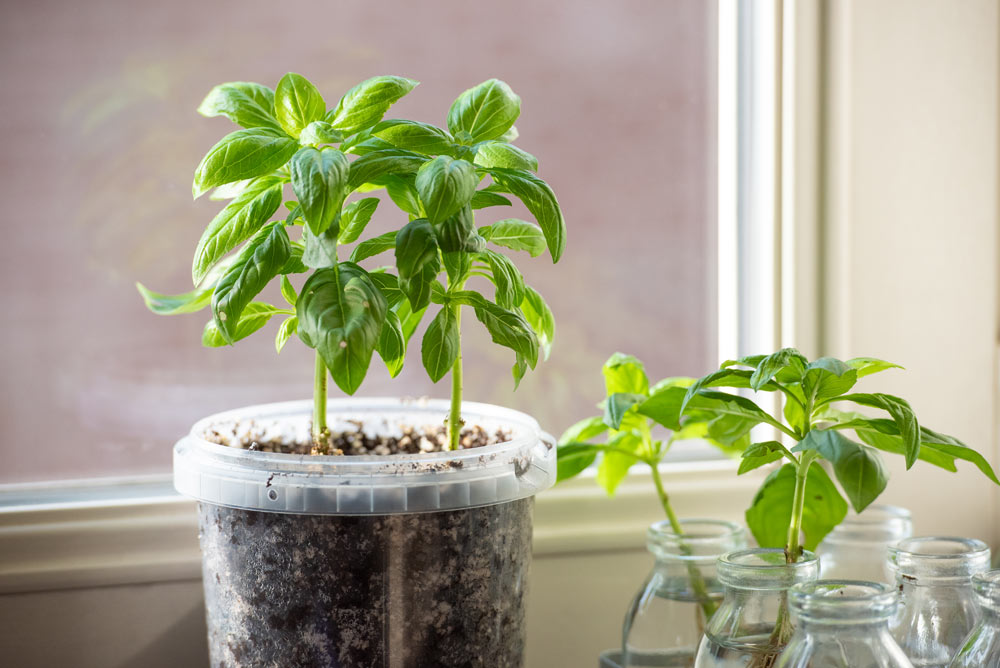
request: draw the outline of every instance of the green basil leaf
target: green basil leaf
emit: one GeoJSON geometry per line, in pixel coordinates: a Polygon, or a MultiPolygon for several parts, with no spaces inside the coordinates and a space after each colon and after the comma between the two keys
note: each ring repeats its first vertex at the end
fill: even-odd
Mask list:
{"type": "Polygon", "coordinates": [[[847,392],[856,384],[858,378],[857,371],[851,368],[843,362],[835,358],[825,357],[816,360],[808,364],[802,378],[802,386],[806,396],[813,396],[818,399],[826,399],[838,396],[847,392]]]}
{"type": "Polygon", "coordinates": [[[491,225],[479,228],[479,234],[489,242],[515,250],[527,251],[531,257],[536,257],[544,253],[546,244],[541,228],[529,222],[517,219],[506,219],[495,222],[491,225]]]}
{"type": "Polygon", "coordinates": [[[280,290],[283,297],[289,305],[294,306],[297,300],[297,294],[293,286],[286,275],[281,275],[280,290]]]}
{"type": "Polygon", "coordinates": [[[743,451],[737,475],[741,475],[765,465],[781,460],[784,456],[783,450],[781,444],[776,441],[768,441],[751,444],[747,449],[743,451]]]}
{"type": "Polygon", "coordinates": [[[566,444],[572,442],[587,441],[608,431],[608,426],[601,417],[594,416],[577,422],[563,432],[559,440],[560,445],[566,444]]]}
{"type": "MultiPolygon", "coordinates": [[[[473,253],[485,250],[485,241],[478,235],[474,223],[474,218],[470,207],[465,206],[456,213],[436,226],[435,233],[441,251],[446,254],[473,253]]],[[[461,261],[463,269],[454,276],[450,270],[448,275],[454,280],[460,280],[469,271],[463,258],[461,261]]],[[[451,263],[446,261],[446,267],[451,263]]],[[[450,265],[454,267],[459,265],[450,265]]]]}
{"type": "MultiPolygon", "coordinates": [[[[889,419],[877,418],[867,418],[855,413],[841,413],[846,417],[829,428],[834,429],[852,429],[859,439],[868,445],[882,451],[904,456],[906,449],[895,422],[889,419]]],[[[952,472],[956,472],[955,457],[926,447],[922,442],[917,459],[952,472]]]]}
{"type": "Polygon", "coordinates": [[[360,243],[355,247],[350,257],[350,261],[356,263],[384,252],[395,248],[397,232],[391,231],[360,243]]]}
{"type": "Polygon", "coordinates": [[[495,141],[489,141],[478,145],[474,161],[476,165],[483,167],[496,167],[530,171],[535,173],[538,169],[538,163],[535,157],[519,148],[507,143],[495,141]]]}
{"type": "Polygon", "coordinates": [[[505,256],[489,249],[477,255],[489,264],[492,281],[496,287],[496,303],[506,309],[513,309],[518,307],[524,299],[525,291],[523,277],[515,265],[505,256]]]}
{"type": "Polygon", "coordinates": [[[369,222],[379,203],[378,198],[365,198],[347,205],[343,210],[341,218],[339,242],[343,244],[351,243],[357,240],[369,222]]]}
{"type": "Polygon", "coordinates": [[[203,289],[196,289],[188,293],[173,295],[168,295],[154,292],[137,282],[136,286],[149,310],[158,315],[171,315],[195,312],[204,308],[210,304],[214,286],[203,289]]]}
{"type": "Polygon", "coordinates": [[[199,285],[211,268],[224,256],[259,231],[280,205],[282,190],[282,182],[278,177],[266,176],[254,180],[229,204],[214,218],[204,232],[196,248],[192,268],[192,279],[195,285],[199,285]]]}
{"type": "Polygon", "coordinates": [[[845,363],[850,367],[856,370],[859,379],[865,376],[894,368],[903,369],[900,365],[874,358],[862,357],[847,360],[845,363]]]}
{"type": "Polygon", "coordinates": [[[341,99],[336,108],[327,115],[327,120],[336,128],[348,135],[376,125],[388,110],[390,106],[418,85],[417,81],[395,76],[377,76],[364,81],[351,88],[341,99]]]}
{"type": "Polygon", "coordinates": [[[614,393],[607,397],[603,419],[606,424],[613,429],[617,430],[621,428],[622,422],[629,411],[647,399],[646,394],[614,393]]]}
{"type": "Polygon", "coordinates": [[[425,217],[423,211],[415,185],[415,175],[388,174],[379,178],[379,182],[384,182],[387,193],[398,208],[407,213],[413,218],[425,217]]]}
{"type": "Polygon", "coordinates": [[[437,256],[436,256],[418,272],[410,276],[399,278],[400,289],[406,296],[409,303],[414,310],[418,310],[426,308],[430,302],[433,288],[439,285],[435,279],[440,270],[440,262],[437,256]]]}
{"type": "Polygon", "coordinates": [[[454,215],[471,200],[478,184],[475,168],[471,163],[446,156],[438,156],[423,164],[417,171],[415,185],[424,209],[431,223],[436,224],[454,215]]]}
{"type": "Polygon", "coordinates": [[[798,382],[804,373],[808,360],[796,350],[791,348],[785,348],[767,356],[760,362],[750,378],[750,387],[759,391],[782,371],[791,376],[783,380],[783,382],[798,382]]]}
{"type": "Polygon", "coordinates": [[[304,253],[304,244],[301,242],[291,242],[291,254],[288,260],[279,272],[284,275],[289,274],[295,274],[306,273],[309,269],[302,261],[304,253]]]}
{"type": "Polygon", "coordinates": [[[269,304],[258,302],[252,302],[245,307],[238,323],[228,339],[220,332],[214,320],[208,322],[203,330],[202,343],[204,347],[219,347],[232,344],[249,336],[264,327],[273,315],[279,312],[277,308],[269,304]]]}
{"type": "Polygon", "coordinates": [[[314,269],[332,267],[339,264],[338,251],[338,240],[339,224],[335,222],[319,235],[314,235],[309,226],[303,228],[302,239],[304,250],[301,260],[306,266],[314,269]]]}
{"type": "Polygon", "coordinates": [[[214,189],[209,196],[209,200],[214,201],[218,201],[231,200],[241,194],[251,182],[250,178],[222,185],[214,189]]]}
{"type": "Polygon", "coordinates": [[[396,264],[400,278],[408,278],[422,272],[425,266],[433,262],[438,256],[438,246],[432,226],[426,219],[417,219],[409,223],[399,230],[395,237],[395,250],[396,264]]]}
{"type": "Polygon", "coordinates": [[[344,141],[341,145],[341,150],[360,156],[366,155],[377,151],[394,149],[394,146],[388,142],[377,137],[372,137],[369,130],[365,130],[344,141]]]}
{"type": "Polygon", "coordinates": [[[208,94],[197,109],[198,113],[206,117],[225,116],[230,120],[244,128],[266,127],[278,130],[282,130],[274,115],[274,93],[268,88],[259,84],[246,82],[228,82],[214,87],[208,94]]]}
{"type": "Polygon", "coordinates": [[[485,170],[492,176],[496,184],[506,192],[517,196],[535,217],[542,230],[553,261],[557,262],[561,256],[565,246],[566,234],[565,222],[556,197],[547,183],[528,171],[497,168],[489,168],[485,170]]]}
{"type": "Polygon", "coordinates": [[[350,164],[345,154],[334,148],[326,147],[322,149],[303,147],[291,158],[290,169],[292,186],[300,205],[307,224],[315,235],[319,235],[328,229],[333,221],[340,212],[343,202],[349,191],[347,184],[350,168],[350,164]]]}
{"type": "Polygon", "coordinates": [[[255,128],[233,132],[226,136],[207,153],[196,170],[192,188],[193,196],[197,198],[214,187],[241,180],[266,175],[285,164],[294,154],[298,147],[297,142],[277,130],[269,128],[255,128]]]}
{"type": "Polygon", "coordinates": [[[447,121],[448,130],[462,143],[468,144],[500,137],[510,129],[520,114],[520,99],[507,84],[496,79],[491,79],[465,91],[457,98],[450,108],[447,121]]]}
{"type": "Polygon", "coordinates": [[[290,243],[284,227],[279,224],[274,224],[267,235],[257,244],[246,250],[243,254],[248,256],[245,260],[233,264],[216,286],[212,296],[212,308],[216,327],[225,339],[230,342],[235,341],[235,333],[243,310],[258,293],[277,275],[291,255],[290,243]]]}
{"type": "Polygon", "coordinates": [[[282,128],[293,137],[299,137],[300,133],[312,122],[322,120],[326,111],[326,104],[317,88],[303,76],[295,73],[288,73],[282,77],[275,91],[275,115],[282,128]]]}
{"type": "Polygon", "coordinates": [[[693,409],[699,411],[706,411],[716,417],[723,415],[729,415],[744,419],[747,424],[770,423],[771,419],[769,415],[755,404],[752,400],[741,396],[709,390],[701,390],[692,397],[689,390],[685,397],[685,402],[682,415],[693,409]]]}
{"type": "Polygon", "coordinates": [[[310,276],[301,290],[296,307],[299,337],[307,347],[316,349],[323,359],[338,387],[347,394],[354,394],[364,379],[386,318],[387,308],[386,300],[367,272],[354,263],[344,262],[334,267],[319,269],[310,276]]]}
{"type": "Polygon", "coordinates": [[[391,377],[395,378],[402,371],[406,350],[406,341],[402,329],[402,325],[397,315],[390,310],[387,314],[387,318],[383,326],[376,346],[376,350],[388,369],[391,377]]]}
{"type": "Polygon", "coordinates": [[[453,149],[453,138],[445,131],[432,125],[410,120],[393,119],[380,122],[373,130],[372,134],[386,141],[394,147],[413,151],[429,155],[451,154],[453,149]]]}
{"type": "MultiPolygon", "coordinates": [[[[683,414],[686,410],[687,403],[705,389],[715,387],[750,388],[752,373],[747,370],[725,367],[698,379],[688,387],[685,401],[681,408],[683,414]]],[[[768,391],[778,391],[778,385],[770,381],[760,385],[759,390],[768,391]]]]}
{"type": "Polygon", "coordinates": [[[972,463],[985,475],[996,484],[1000,485],[1000,480],[988,462],[980,453],[964,444],[956,438],[935,432],[927,428],[921,427],[921,450],[928,450],[972,463]]]}
{"type": "Polygon", "coordinates": [[[636,453],[643,443],[640,438],[628,432],[620,432],[609,439],[607,446],[615,450],[606,450],[598,467],[596,480],[603,487],[609,496],[613,495],[620,483],[626,476],[632,465],[639,461],[638,455],[634,456],[628,453],[636,453]]]}
{"type": "Polygon", "coordinates": [[[380,290],[385,298],[389,309],[393,310],[407,299],[400,289],[397,277],[384,271],[378,271],[370,272],[370,277],[380,290]]]}
{"type": "Polygon", "coordinates": [[[921,441],[920,426],[912,409],[904,399],[891,395],[879,393],[855,393],[838,396],[836,400],[851,401],[860,405],[881,409],[889,413],[896,424],[904,443],[906,468],[912,467],[918,457],[921,441]]]}
{"type": "Polygon", "coordinates": [[[814,429],[807,434],[804,439],[792,448],[792,452],[814,451],[833,464],[834,473],[856,512],[860,513],[883,492],[888,482],[888,473],[875,451],[852,441],[835,430],[814,429]]]}
{"type": "MultiPolygon", "coordinates": [[[[760,547],[775,548],[785,547],[788,529],[791,523],[791,518],[796,478],[796,467],[789,462],[768,476],[757,493],[745,515],[747,525],[760,547]]],[[[849,506],[822,467],[815,463],[809,467],[806,480],[806,500],[803,510],[802,527],[805,538],[803,545],[805,549],[814,550],[825,536],[845,518],[849,506]]]]}
{"type": "Polygon", "coordinates": [[[328,144],[338,143],[343,141],[343,135],[335,129],[326,121],[313,121],[304,128],[299,136],[299,142],[301,146],[328,144]]]}
{"type": "Polygon", "coordinates": [[[275,344],[276,352],[280,354],[290,337],[296,333],[298,320],[297,316],[290,316],[283,321],[276,335],[275,344]]]}
{"type": "Polygon", "coordinates": [[[447,374],[454,364],[459,352],[459,333],[457,321],[453,312],[449,307],[443,307],[428,326],[423,338],[421,350],[422,362],[432,381],[436,383],[447,374]]]}
{"type": "Polygon", "coordinates": [[[642,362],[633,356],[615,352],[605,363],[602,368],[606,388],[607,396],[617,393],[624,393],[647,394],[649,389],[649,382],[642,362]]]}
{"type": "Polygon", "coordinates": [[[554,338],[555,325],[554,317],[546,302],[539,293],[529,286],[524,285],[524,298],[520,304],[521,311],[527,321],[535,332],[542,350],[543,359],[548,360],[554,338]]]}
{"type": "Polygon", "coordinates": [[[534,332],[520,312],[505,309],[495,304],[488,302],[475,307],[476,318],[482,322],[490,334],[493,342],[508,348],[523,356],[528,365],[533,369],[537,363],[539,344],[534,332]]]}
{"type": "Polygon", "coordinates": [[[680,408],[686,393],[686,388],[677,386],[673,387],[659,387],[651,391],[649,398],[640,404],[637,409],[638,413],[675,432],[681,430],[680,417],[680,408]]]}
{"type": "Polygon", "coordinates": [[[607,450],[606,446],[584,443],[568,443],[557,446],[557,483],[574,477],[587,468],[595,461],[598,454],[607,450]]]}
{"type": "Polygon", "coordinates": [[[513,206],[510,200],[494,192],[483,190],[477,190],[474,194],[470,201],[471,208],[475,210],[485,208],[492,206],[513,206]]]}
{"type": "Polygon", "coordinates": [[[351,163],[349,183],[350,188],[354,190],[365,184],[388,174],[413,174],[428,159],[424,156],[413,152],[396,149],[382,149],[363,155],[351,163]]]}

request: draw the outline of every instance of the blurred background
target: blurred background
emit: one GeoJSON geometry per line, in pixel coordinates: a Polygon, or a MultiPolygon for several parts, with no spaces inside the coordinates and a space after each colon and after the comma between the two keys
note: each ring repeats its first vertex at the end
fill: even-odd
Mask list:
{"type": "MultiPolygon", "coordinates": [[[[5,394],[0,483],[168,472],[172,445],[198,418],[230,407],[311,397],[313,357],[296,339],[277,357],[272,344],[278,321],[230,349],[202,349],[199,337],[208,312],[162,319],[147,312],[133,284],[137,281],[160,293],[191,290],[189,265],[199,236],[223,203],[189,197],[194,168],[212,145],[235,127],[225,118],[205,119],[194,112],[206,93],[219,82],[246,80],[274,87],[285,71],[300,72],[317,84],[331,109],[345,90],[369,76],[394,73],[422,82],[386,115],[443,125],[451,102],[461,91],[493,76],[507,81],[523,100],[517,144],[540,158],[540,176],[550,183],[561,203],[569,230],[567,250],[559,265],[521,253],[513,258],[555,312],[557,331],[553,354],[513,391],[511,351],[494,346],[479,325],[466,327],[466,398],[525,409],[553,434],[593,412],[604,391],[599,366],[618,349],[645,359],[652,376],[699,375],[715,363],[715,92],[714,7],[699,0],[589,2],[513,0],[499,5],[438,0],[418,3],[314,2],[275,3],[95,0],[83,3],[44,0],[0,6],[0,81],[4,85],[0,162],[8,223],[0,254],[4,321],[0,354],[5,394]]],[[[449,386],[429,382],[414,345],[402,375],[391,382],[377,356],[358,396],[447,396],[449,386]]],[[[390,204],[378,210],[364,237],[399,227],[407,219],[390,204]]],[[[519,206],[481,211],[476,224],[530,215],[519,206]]]]}

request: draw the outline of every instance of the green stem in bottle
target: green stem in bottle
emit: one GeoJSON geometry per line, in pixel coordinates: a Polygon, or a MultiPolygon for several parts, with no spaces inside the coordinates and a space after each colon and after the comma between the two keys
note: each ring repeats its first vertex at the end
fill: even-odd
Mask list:
{"type": "Polygon", "coordinates": [[[463,365],[460,330],[461,320],[461,312],[460,307],[457,303],[454,307],[444,307],[454,309],[454,315],[456,322],[456,329],[458,333],[458,352],[451,371],[451,402],[447,425],[448,445],[448,450],[454,450],[458,448],[460,435],[464,422],[461,417],[461,409],[463,389],[463,365]]]}
{"type": "Polygon", "coordinates": [[[327,402],[328,372],[326,364],[321,355],[317,352],[315,356],[314,399],[312,434],[313,444],[321,453],[328,454],[329,450],[329,431],[327,427],[327,402]]]}
{"type": "Polygon", "coordinates": [[[793,498],[792,514],[787,536],[785,554],[787,563],[796,563],[803,552],[800,543],[801,530],[805,499],[805,494],[808,472],[809,468],[816,456],[814,451],[804,451],[799,459],[796,471],[796,480],[793,498]]]}

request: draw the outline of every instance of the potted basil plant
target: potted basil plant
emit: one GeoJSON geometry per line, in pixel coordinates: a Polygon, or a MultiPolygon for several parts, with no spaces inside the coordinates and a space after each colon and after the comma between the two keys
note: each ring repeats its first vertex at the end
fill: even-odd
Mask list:
{"type": "Polygon", "coordinates": [[[555,454],[532,417],[505,408],[464,402],[460,321],[469,306],[495,342],[514,351],[514,383],[547,354],[555,331],[552,313],[501,248],[561,257],[566,229],[554,192],[536,174],[536,158],[512,144],[521,101],[505,83],[491,79],[462,93],[449,108],[446,129],[411,120],[382,120],[390,106],[417,85],[412,79],[378,76],[349,89],[331,109],[310,81],[290,72],[272,89],[242,81],[216,86],[198,109],[205,116],[225,116],[241,126],[210,149],[195,172],[193,192],[230,200],[208,226],[194,253],[192,292],[165,296],[138,286],[149,308],[160,315],[212,310],[201,340],[208,347],[231,345],[281,317],[275,344],[278,352],[294,337],[315,351],[312,401],[258,406],[207,417],[175,446],[175,487],[198,500],[210,650],[212,666],[521,666],[523,661],[525,584],[530,560],[532,496],[555,481],[555,454]],[[408,346],[425,314],[429,321],[421,342],[421,361],[434,382],[451,374],[450,401],[327,399],[329,378],[347,395],[357,392],[376,352],[394,377],[400,372],[408,346]],[[409,221],[398,230],[356,243],[347,260],[341,247],[358,241],[383,198],[351,196],[381,189],[409,221]],[[538,223],[508,218],[476,227],[475,210],[511,204],[511,196],[521,200],[538,223]],[[286,305],[272,305],[258,295],[276,281],[286,305]],[[368,270],[358,263],[392,251],[394,258],[368,270]]]}
{"type": "MultiPolygon", "coordinates": [[[[784,463],[766,477],[744,517],[760,548],[725,555],[719,562],[719,576],[726,589],[726,598],[708,625],[695,664],[701,668],[736,665],[760,667],[773,665],[792,632],[785,594],[789,586],[818,577],[818,562],[811,550],[847,516],[848,500],[858,513],[875,501],[888,485],[888,475],[879,452],[903,456],[908,469],[919,459],[954,473],[956,459],[970,462],[997,485],[1000,481],[984,457],[955,438],[922,426],[907,401],[891,394],[852,391],[861,378],[899,366],[874,358],[855,358],[846,361],[825,357],[810,361],[795,349],[786,348],[769,355],[758,355],[725,362],[719,370],[702,377],[688,387],[668,390],[680,408],[681,424],[705,422],[725,426],[728,434],[747,434],[758,425],[772,426],[785,439],[754,442],[742,451],[739,475],[769,464],[784,463]],[[781,397],[781,413],[770,413],[738,391],[747,389],[781,397]],[[839,407],[844,403],[879,411],[881,416],[873,417],[839,407]],[[832,468],[832,478],[820,462],[832,468]]],[[[637,404],[624,396],[624,404],[637,404]]]]}
{"type": "Polygon", "coordinates": [[[612,496],[633,464],[647,465],[665,520],[653,523],[647,531],[647,547],[654,557],[654,565],[632,601],[624,617],[621,649],[605,652],[600,659],[606,668],[639,668],[645,666],[691,666],[704,630],[722,599],[722,588],[715,576],[716,559],[723,554],[746,547],[745,529],[732,523],[718,520],[677,517],[658,467],[675,441],[700,438],[731,455],[740,453],[749,443],[748,432],[730,432],[723,423],[690,419],[680,425],[680,398],[695,379],[678,377],[664,379],[651,385],[642,362],[633,356],[615,352],[602,367],[606,391],[602,415],[585,419],[568,428],[560,439],[557,453],[558,481],[573,478],[600,458],[595,479],[612,496]],[[670,431],[661,438],[662,427],[670,431]]]}

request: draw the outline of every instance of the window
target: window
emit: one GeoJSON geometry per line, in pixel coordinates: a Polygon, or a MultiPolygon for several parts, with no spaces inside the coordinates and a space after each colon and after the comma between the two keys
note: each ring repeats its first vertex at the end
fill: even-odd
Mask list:
{"type": "MultiPolygon", "coordinates": [[[[225,119],[202,120],[194,111],[211,85],[228,80],[252,80],[273,85],[286,70],[300,71],[315,80],[331,105],[349,85],[378,73],[402,74],[423,82],[390,113],[442,124],[449,102],[464,89],[492,75],[507,80],[524,101],[519,144],[540,157],[541,173],[559,196],[569,227],[568,251],[556,268],[544,257],[522,263],[527,281],[547,298],[557,317],[557,345],[550,360],[530,375],[513,394],[508,355],[488,345],[486,333],[467,326],[467,399],[510,405],[531,413],[553,433],[590,412],[603,391],[599,366],[616,349],[644,358],[652,376],[696,374],[716,363],[715,210],[715,11],[710,2],[645,0],[599,3],[514,1],[500,5],[460,5],[444,0],[420,3],[300,3],[295,6],[178,2],[150,4],[102,0],[81,4],[46,2],[8,6],[0,12],[0,76],[10,101],[0,122],[5,144],[0,161],[9,224],[2,252],[8,328],[2,354],[6,397],[0,415],[5,427],[0,483],[169,471],[171,445],[197,418],[228,407],[310,396],[312,355],[297,342],[275,357],[270,327],[231,349],[209,350],[198,345],[205,314],[159,319],[146,311],[132,284],[137,280],[163,293],[189,289],[187,265],[197,240],[220,204],[188,197],[190,178],[203,153],[231,127],[225,119]]],[[[391,383],[376,359],[359,395],[447,395],[447,388],[430,384],[413,349],[402,376],[391,383]]],[[[388,209],[378,213],[370,234],[395,221],[388,209]]]]}

